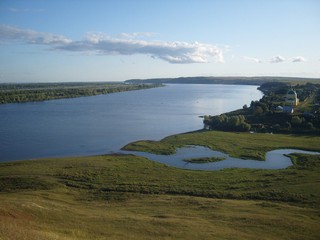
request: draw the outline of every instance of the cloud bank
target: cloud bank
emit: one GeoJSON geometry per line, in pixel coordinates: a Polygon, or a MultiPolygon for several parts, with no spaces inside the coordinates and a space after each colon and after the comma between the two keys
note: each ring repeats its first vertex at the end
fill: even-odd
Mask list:
{"type": "Polygon", "coordinates": [[[151,56],[153,58],[161,59],[170,63],[186,64],[187,63],[208,63],[211,57],[216,62],[223,62],[223,51],[215,45],[200,43],[196,42],[192,43],[175,41],[171,42],[165,41],[149,41],[137,39],[136,38],[142,35],[147,36],[149,33],[137,34],[139,33],[129,34],[120,34],[125,37],[111,37],[100,33],[96,34],[92,33],[88,33],[84,39],[80,40],[72,40],[64,36],[24,29],[6,25],[0,25],[0,41],[7,43],[16,42],[20,42],[30,44],[35,44],[48,46],[50,49],[83,53],[91,53],[99,55],[127,55],[142,54],[151,56]]]}

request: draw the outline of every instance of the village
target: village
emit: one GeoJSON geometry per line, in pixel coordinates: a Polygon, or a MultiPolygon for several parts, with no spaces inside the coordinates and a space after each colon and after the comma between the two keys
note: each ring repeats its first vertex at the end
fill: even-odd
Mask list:
{"type": "Polygon", "coordinates": [[[320,113],[319,109],[320,93],[320,85],[309,83],[302,85],[296,84],[298,85],[293,86],[289,84],[280,82],[269,82],[261,85],[259,88],[265,95],[258,101],[252,101],[250,106],[244,105],[242,109],[219,115],[220,116],[204,116],[204,122],[205,128],[211,130],[236,131],[244,131],[270,133],[294,133],[315,134],[319,134],[320,130],[320,113]]]}

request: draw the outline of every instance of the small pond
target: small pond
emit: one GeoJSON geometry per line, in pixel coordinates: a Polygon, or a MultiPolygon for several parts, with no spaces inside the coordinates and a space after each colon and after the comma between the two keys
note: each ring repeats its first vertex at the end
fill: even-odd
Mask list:
{"type": "Polygon", "coordinates": [[[241,168],[264,169],[283,169],[288,167],[292,165],[291,158],[284,156],[287,154],[295,153],[316,154],[320,154],[319,152],[314,152],[295,149],[279,149],[267,152],[265,161],[249,159],[244,160],[244,159],[235,158],[231,157],[227,154],[218,151],[214,151],[208,148],[201,146],[185,146],[177,149],[176,153],[171,155],[160,155],[143,152],[133,151],[121,151],[121,153],[132,154],[150,159],[150,160],[162,163],[170,166],[184,169],[197,170],[219,170],[227,168],[241,168]],[[210,158],[223,158],[224,160],[214,162],[202,163],[190,163],[183,160],[189,159],[210,158]]]}

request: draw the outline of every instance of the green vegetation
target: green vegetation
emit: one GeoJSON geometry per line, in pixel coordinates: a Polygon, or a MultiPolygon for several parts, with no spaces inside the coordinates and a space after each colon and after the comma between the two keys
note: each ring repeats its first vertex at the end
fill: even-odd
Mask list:
{"type": "Polygon", "coordinates": [[[246,122],[246,117],[243,115],[237,115],[229,116],[225,114],[221,114],[223,115],[215,116],[211,117],[205,116],[204,123],[212,129],[242,132],[247,132],[251,129],[251,125],[250,124],[246,122]]]}
{"type": "Polygon", "coordinates": [[[199,164],[204,163],[217,162],[222,161],[226,159],[225,157],[207,157],[205,158],[196,158],[186,159],[182,160],[188,163],[195,163],[199,164]]]}
{"type": "Polygon", "coordinates": [[[269,82],[261,85],[259,88],[265,95],[258,101],[252,101],[250,106],[245,105],[242,109],[227,113],[222,114],[218,116],[205,116],[204,120],[205,128],[210,129],[228,131],[247,131],[251,130],[256,132],[289,133],[320,134],[320,84],[307,83],[302,85],[298,85],[292,86],[287,83],[279,82],[269,82]],[[277,109],[284,105],[286,93],[293,87],[294,88],[300,101],[298,105],[294,107],[294,113],[287,113],[277,109]]]}
{"type": "Polygon", "coordinates": [[[226,153],[233,157],[248,159],[256,159],[265,160],[265,153],[272,150],[282,148],[294,148],[313,151],[320,151],[320,136],[312,135],[299,135],[279,134],[245,133],[214,131],[208,131],[204,130],[200,131],[170,136],[159,141],[141,141],[135,142],[124,147],[125,150],[133,150],[149,152],[159,154],[171,154],[175,153],[175,149],[187,145],[197,145],[206,147],[226,153]]]}
{"type": "Polygon", "coordinates": [[[169,155],[175,153],[176,149],[172,144],[166,144],[165,142],[153,141],[149,140],[145,140],[143,141],[139,141],[133,142],[128,144],[122,148],[123,150],[134,151],[150,152],[151,153],[163,155],[169,155]]]}
{"type": "Polygon", "coordinates": [[[143,89],[155,87],[159,87],[159,84],[135,84],[113,83],[102,83],[95,82],[91,83],[38,83],[16,84],[0,84],[0,104],[9,103],[16,103],[29,102],[50,100],[54,99],[71,98],[104,94],[127,91],[143,89]]]}
{"type": "Polygon", "coordinates": [[[20,161],[0,164],[0,182],[2,187],[7,185],[0,193],[0,239],[150,239],[258,239],[319,239],[320,217],[319,213],[320,199],[320,155],[309,156],[294,154],[294,166],[283,170],[265,170],[231,169],[210,172],[184,170],[173,168],[139,157],[128,155],[112,155],[89,157],[20,161]]]}

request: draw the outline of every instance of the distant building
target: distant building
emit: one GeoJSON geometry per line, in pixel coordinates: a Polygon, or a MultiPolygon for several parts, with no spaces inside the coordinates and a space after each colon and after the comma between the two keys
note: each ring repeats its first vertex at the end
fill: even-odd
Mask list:
{"type": "Polygon", "coordinates": [[[279,107],[278,105],[275,109],[276,112],[283,112],[283,107],[279,105],[279,107]]]}
{"type": "Polygon", "coordinates": [[[283,108],[283,112],[288,113],[293,113],[294,111],[294,110],[293,106],[284,106],[283,108]]]}
{"type": "Polygon", "coordinates": [[[287,92],[285,100],[285,105],[288,106],[297,106],[299,102],[299,100],[297,96],[297,93],[292,89],[291,89],[287,92]]]}

